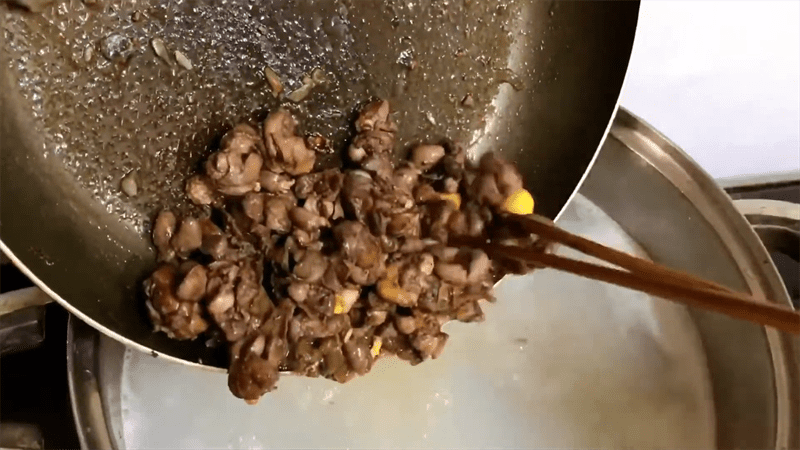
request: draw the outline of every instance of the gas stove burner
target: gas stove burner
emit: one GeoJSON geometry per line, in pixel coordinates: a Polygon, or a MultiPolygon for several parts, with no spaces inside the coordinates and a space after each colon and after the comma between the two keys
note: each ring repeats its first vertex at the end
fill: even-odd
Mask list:
{"type": "Polygon", "coordinates": [[[748,219],[768,249],[795,308],[800,308],[800,279],[797,260],[800,259],[800,216],[800,172],[775,176],[746,178],[722,183],[726,191],[735,202],[740,210],[748,219]]]}

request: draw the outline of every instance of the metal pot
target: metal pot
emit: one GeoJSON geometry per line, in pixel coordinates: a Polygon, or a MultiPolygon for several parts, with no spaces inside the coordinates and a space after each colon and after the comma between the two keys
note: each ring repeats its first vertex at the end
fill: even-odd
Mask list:
{"type": "MultiPolygon", "coordinates": [[[[407,370],[397,366],[342,386],[336,405],[375,387],[382,377],[401,376],[404,382],[402,396],[379,390],[380,400],[388,403],[379,414],[392,414],[398,403],[443,380],[454,409],[480,416],[483,391],[489,391],[497,403],[487,406],[489,417],[503,417],[503,427],[522,417],[521,429],[532,430],[543,423],[536,440],[512,441],[511,446],[610,447],[799,448],[800,444],[800,368],[795,340],[785,334],[710,312],[692,310],[657,299],[575,278],[546,271],[499,284],[498,303],[488,310],[487,322],[452,335],[453,347],[441,358],[407,370]],[[506,386],[546,369],[555,371],[547,380],[568,379],[590,368],[589,377],[541,403],[542,417],[503,414],[503,404],[526,401],[522,395],[503,396],[517,388],[506,386]],[[528,335],[513,342],[536,363],[521,371],[504,366],[504,359],[479,361],[461,353],[459,345],[486,329],[495,330],[471,341],[475,353],[496,351],[499,334],[520,325],[528,335]],[[467,392],[467,402],[459,404],[464,374],[482,370],[484,384],[467,392]],[[567,298],[526,297],[525,291],[550,284],[549,295],[567,298]],[[643,312],[650,322],[621,323],[634,310],[643,312]],[[612,381],[633,366],[638,375],[615,385],[612,381]],[[701,365],[692,370],[672,372],[692,358],[701,365]],[[576,414],[568,424],[561,415],[574,402],[576,414]],[[587,344],[584,365],[576,348],[585,340],[587,344]],[[466,361],[458,371],[448,372],[447,365],[466,361]],[[590,295],[574,295],[581,282],[590,295]],[[685,357],[663,357],[682,350],[685,357]],[[615,417],[627,414],[625,422],[615,422],[615,417]],[[540,358],[546,350],[553,358],[540,358]],[[653,408],[640,410],[649,401],[653,408]]],[[[590,234],[587,222],[607,228],[605,241],[648,256],[654,261],[678,268],[778,303],[791,304],[769,255],[748,223],[714,181],[683,152],[647,124],[623,109],[619,111],[596,163],[569,209],[558,221],[563,227],[590,234]]],[[[237,411],[214,400],[214,387],[225,388],[222,374],[212,374],[147,356],[103,336],[75,319],[69,329],[68,363],[73,406],[84,448],[122,448],[132,435],[147,436],[155,429],[133,431],[123,419],[131,395],[137,395],[135,386],[121,395],[121,383],[132,376],[125,372],[151,365],[160,378],[145,384],[150,396],[164,378],[166,397],[184,384],[205,380],[201,397],[222,416],[215,425],[233,429],[237,411]]],[[[284,415],[291,415],[294,399],[319,387],[329,394],[340,388],[299,378],[287,381],[257,409],[240,410],[255,417],[274,407],[284,415]]],[[[326,419],[300,431],[293,445],[308,446],[308,434],[325,433],[326,421],[337,422],[342,418],[323,408],[338,408],[329,397],[323,406],[312,404],[300,417],[320,410],[326,419]]],[[[266,422],[247,426],[271,433],[272,445],[278,445],[281,433],[273,416],[266,422]]],[[[151,420],[189,407],[167,403],[149,406],[151,420]]],[[[545,384],[536,385],[528,399],[541,397],[555,387],[545,384]]],[[[409,414],[404,421],[382,431],[402,433],[415,414],[409,414]]],[[[167,418],[160,428],[192,434],[191,427],[173,426],[167,418]]],[[[370,430],[364,423],[349,438],[348,445],[370,430]]],[[[442,405],[438,390],[427,405],[429,411],[442,405]]],[[[200,416],[203,410],[184,410],[186,417],[200,416]]],[[[492,443],[507,442],[507,435],[500,433],[492,443]]],[[[348,429],[334,428],[334,434],[347,435],[348,429]]],[[[424,447],[438,445],[430,441],[420,441],[424,447]]],[[[173,446],[189,445],[186,441],[172,442],[173,446]]],[[[387,446],[386,440],[370,446],[387,446]]]]}

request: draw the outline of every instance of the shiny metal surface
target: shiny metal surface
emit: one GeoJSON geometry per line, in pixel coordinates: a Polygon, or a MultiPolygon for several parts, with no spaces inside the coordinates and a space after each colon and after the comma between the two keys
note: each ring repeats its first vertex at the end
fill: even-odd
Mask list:
{"type": "Polygon", "coordinates": [[[45,316],[46,310],[45,306],[54,300],[38,288],[32,287],[0,294],[0,356],[34,348],[41,344],[45,338],[45,316]]]}
{"type": "Polygon", "coordinates": [[[574,2],[507,0],[502,2],[338,0],[315,2],[288,0],[272,2],[189,0],[167,2],[152,0],[88,2],[69,0],[34,15],[0,2],[0,191],[1,248],[38,285],[76,315],[104,333],[141,349],[152,349],[165,356],[223,367],[225,359],[200,343],[178,343],[151,331],[141,300],[141,282],[155,262],[147,234],[150,220],[161,207],[189,208],[182,199],[182,180],[209,152],[211,145],[237,120],[261,120],[276,104],[262,73],[266,65],[280,74],[287,89],[297,89],[304,74],[320,66],[329,80],[300,105],[288,104],[308,130],[332,136],[338,150],[344,146],[353,114],[360,103],[373,96],[388,98],[396,108],[403,147],[419,141],[459,140],[474,154],[494,148],[519,162],[541,213],[554,218],[576,190],[604,137],[617,104],[636,29],[638,1],[574,2]],[[139,193],[131,198],[120,193],[120,179],[133,170],[139,179],[139,193]],[[180,68],[171,55],[177,50],[190,58],[193,69],[180,68]],[[157,57],[152,46],[156,37],[167,47],[167,58],[157,57]],[[469,94],[473,106],[461,105],[469,94]]]}
{"type": "MultiPolygon", "coordinates": [[[[642,121],[624,110],[620,110],[596,163],[580,192],[614,219],[655,261],[700,275],[734,288],[747,291],[774,302],[791,304],[766,251],[753,230],[720,188],[676,146],[642,121]]],[[[708,366],[716,415],[716,448],[800,448],[800,371],[797,342],[790,337],[755,325],[712,313],[690,310],[701,339],[708,366]]],[[[107,427],[93,427],[89,434],[100,433],[113,442],[122,437],[119,416],[108,412],[119,407],[119,372],[115,373],[125,349],[121,344],[105,339],[106,344],[98,344],[96,331],[73,321],[72,352],[96,352],[93,358],[72,358],[70,377],[90,382],[75,383],[73,399],[77,412],[86,410],[81,404],[87,399],[100,397],[105,400],[105,414],[94,408],[88,409],[97,424],[102,417],[107,427]]]]}
{"type": "Polygon", "coordinates": [[[101,381],[97,378],[101,370],[98,365],[101,360],[98,354],[101,336],[98,332],[70,315],[67,333],[67,359],[69,390],[75,424],[82,449],[108,449],[113,448],[110,432],[106,422],[104,411],[105,407],[101,398],[101,381]]]}
{"type": "Polygon", "coordinates": [[[796,262],[800,261],[800,205],[788,202],[773,200],[738,199],[734,201],[736,207],[748,220],[768,250],[782,253],[791,258],[796,262]]]}
{"type": "MultiPolygon", "coordinates": [[[[752,229],[720,187],[677,146],[640,119],[621,109],[616,118],[613,130],[582,189],[638,241],[655,262],[678,268],[775,302],[791,305],[788,295],[768,254],[752,229]]],[[[778,332],[703,311],[692,311],[705,348],[713,382],[718,424],[718,448],[797,448],[800,444],[800,422],[798,414],[800,395],[800,377],[796,339],[778,332]]]]}

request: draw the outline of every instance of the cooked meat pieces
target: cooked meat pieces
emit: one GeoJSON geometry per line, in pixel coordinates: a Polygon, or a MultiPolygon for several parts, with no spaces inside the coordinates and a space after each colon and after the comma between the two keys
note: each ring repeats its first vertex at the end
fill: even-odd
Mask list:
{"type": "Polygon", "coordinates": [[[229,388],[236,397],[243,398],[247,402],[251,404],[255,404],[261,396],[275,388],[279,377],[279,369],[277,365],[271,363],[265,358],[247,351],[245,355],[237,358],[232,362],[229,370],[228,383],[229,388]]]}
{"type": "Polygon", "coordinates": [[[390,354],[414,364],[441,356],[449,336],[440,329],[449,321],[478,322],[484,318],[479,302],[493,300],[492,284],[503,275],[532,269],[506,260],[492,261],[485,252],[448,244],[452,237],[467,236],[501,241],[532,239],[512,223],[504,223],[501,216],[511,196],[520,196],[523,181],[514,166],[493,154],[484,155],[476,167],[468,162],[461,146],[421,145],[412,148],[406,161],[393,164],[396,129],[387,101],[376,101],[365,106],[356,122],[357,133],[347,152],[356,168],[315,171],[316,151],[325,138],[299,136],[296,122],[287,110],[279,109],[270,114],[259,130],[243,123],[225,134],[220,149],[206,160],[205,173],[189,178],[184,189],[189,200],[205,209],[207,216],[179,218],[169,210],[159,214],[153,225],[153,241],[158,251],[160,265],[145,283],[148,310],[156,330],[178,339],[192,339],[209,329],[226,340],[230,356],[228,384],[232,393],[251,404],[276,387],[281,371],[344,382],[369,372],[376,360],[390,354]]]}
{"type": "Polygon", "coordinates": [[[228,379],[229,388],[233,394],[251,404],[255,404],[262,395],[274,389],[279,378],[279,369],[281,362],[285,359],[287,351],[286,341],[279,337],[262,334],[258,334],[233,344],[231,351],[231,364],[228,379]]]}
{"type": "Polygon", "coordinates": [[[208,328],[208,324],[203,317],[203,310],[197,300],[203,295],[199,292],[205,288],[201,286],[202,276],[197,272],[189,271],[191,275],[187,275],[184,280],[178,283],[178,270],[175,266],[166,264],[160,266],[145,282],[145,292],[148,298],[146,305],[148,309],[149,316],[157,331],[164,331],[170,338],[182,340],[194,339],[208,328]]]}
{"type": "Polygon", "coordinates": [[[289,335],[290,339],[296,342],[306,339],[313,339],[332,337],[346,331],[350,328],[350,323],[347,315],[337,314],[330,317],[318,318],[314,318],[307,314],[301,314],[294,318],[290,324],[289,335]]]}
{"type": "MultiPolygon", "coordinates": [[[[240,124],[224,135],[221,144],[221,151],[214,153],[207,161],[205,166],[207,176],[215,185],[216,190],[225,195],[236,196],[260,190],[260,174],[263,163],[264,145],[257,131],[251,126],[244,124],[240,124]]],[[[201,197],[197,200],[206,200],[201,197]]]]}
{"type": "Polygon", "coordinates": [[[212,182],[207,176],[197,175],[190,178],[187,182],[185,188],[186,195],[191,201],[197,205],[209,205],[215,202],[218,196],[214,190],[212,182]]]}
{"type": "Polygon", "coordinates": [[[362,223],[366,222],[369,214],[373,208],[377,188],[370,174],[360,170],[353,170],[346,174],[343,182],[342,203],[345,214],[362,223]]]}
{"type": "Polygon", "coordinates": [[[415,336],[412,341],[412,345],[419,351],[423,359],[427,359],[430,358],[435,359],[440,356],[448,339],[448,335],[446,333],[426,334],[422,333],[415,336]]]}
{"type": "Polygon", "coordinates": [[[170,244],[172,238],[175,232],[177,224],[177,219],[173,212],[165,210],[159,213],[153,226],[152,236],[153,242],[159,253],[159,260],[169,260],[174,257],[175,251],[170,244]]]}
{"type": "Polygon", "coordinates": [[[281,234],[286,234],[291,231],[292,223],[289,216],[289,211],[296,206],[296,199],[289,194],[282,194],[280,195],[271,195],[266,197],[264,203],[264,211],[265,225],[268,230],[274,232],[281,234]]]}
{"type": "Polygon", "coordinates": [[[266,144],[266,165],[268,169],[276,173],[287,173],[294,176],[308,173],[313,169],[316,159],[316,153],[308,147],[304,138],[296,134],[296,121],[286,109],[279,109],[268,116],[263,127],[264,140],[266,144]]]}
{"type": "Polygon", "coordinates": [[[200,226],[202,235],[201,250],[205,254],[209,255],[216,260],[220,260],[226,257],[229,250],[228,237],[223,233],[221,229],[208,218],[204,218],[200,220],[200,226]]]}
{"type": "Polygon", "coordinates": [[[350,369],[359,375],[365,375],[370,369],[373,362],[373,358],[370,352],[370,344],[369,339],[365,336],[355,337],[351,337],[344,345],[344,352],[346,359],[349,364],[350,369]]]}
{"type": "Polygon", "coordinates": [[[197,219],[189,217],[182,220],[175,234],[169,243],[178,255],[184,256],[198,249],[202,246],[202,231],[200,223],[197,219]]]}
{"type": "Polygon", "coordinates": [[[198,302],[203,298],[206,292],[207,280],[207,269],[198,263],[188,270],[184,278],[178,286],[176,294],[179,300],[191,302],[198,302]]]}
{"type": "Polygon", "coordinates": [[[263,270],[261,262],[248,259],[234,261],[217,261],[209,265],[207,288],[207,310],[212,320],[224,333],[226,339],[230,342],[234,342],[254,332],[267,318],[268,313],[273,309],[273,304],[269,298],[262,284],[263,270]]]}
{"type": "MultiPolygon", "coordinates": [[[[349,148],[348,155],[352,161],[362,165],[372,164],[376,170],[381,165],[385,166],[379,157],[384,156],[390,157],[395,143],[397,128],[391,117],[389,103],[383,99],[371,103],[364,107],[356,122],[356,129],[358,133],[349,148]]],[[[382,160],[391,166],[391,159],[382,160]]]]}
{"type": "Polygon", "coordinates": [[[496,207],[501,205],[510,196],[523,188],[523,181],[521,176],[515,166],[511,163],[503,160],[495,154],[490,152],[483,155],[480,159],[478,173],[470,187],[471,194],[480,204],[484,204],[496,207]]]}
{"type": "Polygon", "coordinates": [[[383,273],[383,267],[386,256],[382,251],[380,241],[361,223],[354,221],[343,221],[334,228],[334,235],[351,273],[351,280],[357,284],[364,285],[374,284],[383,273]]]}
{"type": "Polygon", "coordinates": [[[260,178],[261,188],[268,192],[276,194],[285,193],[289,191],[296,181],[290,177],[290,176],[273,172],[269,170],[265,170],[261,172],[260,178]]]}
{"type": "MultiPolygon", "coordinates": [[[[288,212],[290,220],[295,227],[305,231],[311,231],[316,230],[322,227],[329,226],[329,222],[317,212],[305,207],[301,207],[295,206],[288,212]]],[[[311,203],[307,201],[306,205],[310,207],[311,203]]]]}
{"type": "Polygon", "coordinates": [[[298,177],[294,190],[295,195],[299,199],[306,199],[313,194],[323,200],[329,201],[333,201],[337,200],[343,185],[344,175],[339,169],[330,169],[324,171],[305,175],[298,177]]]}
{"type": "Polygon", "coordinates": [[[274,389],[279,377],[279,369],[284,363],[289,353],[289,347],[286,340],[295,308],[291,301],[283,300],[273,309],[269,318],[255,331],[246,337],[235,342],[231,347],[231,365],[228,378],[229,388],[234,395],[252,404],[256,403],[263,394],[274,389]]]}
{"type": "Polygon", "coordinates": [[[444,157],[445,153],[444,147],[437,145],[418,145],[412,152],[411,160],[416,167],[425,170],[432,168],[436,164],[444,157]]]}
{"type": "Polygon", "coordinates": [[[295,265],[293,273],[296,278],[307,283],[314,283],[320,280],[326,271],[328,262],[320,252],[315,250],[306,250],[302,258],[295,265]]]}
{"type": "Polygon", "coordinates": [[[256,223],[261,224],[264,220],[264,201],[265,199],[263,194],[251,192],[251,193],[246,194],[242,201],[242,206],[244,214],[256,223]]]}

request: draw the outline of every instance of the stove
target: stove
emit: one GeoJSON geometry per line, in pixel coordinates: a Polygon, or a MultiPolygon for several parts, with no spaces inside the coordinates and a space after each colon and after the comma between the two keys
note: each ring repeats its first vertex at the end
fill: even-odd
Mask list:
{"type": "MultiPolygon", "coordinates": [[[[26,333],[29,341],[32,333],[42,338],[41,343],[32,348],[9,349],[9,353],[0,355],[0,449],[55,448],[80,448],[68,392],[66,357],[66,335],[68,312],[55,302],[42,307],[35,307],[43,317],[43,328],[26,333]]],[[[0,266],[0,294],[33,286],[32,282],[11,264],[7,263],[0,266]]],[[[25,320],[14,320],[18,323],[22,322],[24,327],[25,320]]]]}
{"type": "MultiPolygon", "coordinates": [[[[750,178],[750,180],[734,180],[721,183],[732,199],[737,200],[749,199],[783,201],[796,205],[800,204],[800,173],[796,173],[791,176],[750,178]]],[[[798,265],[798,252],[800,252],[800,229],[795,229],[793,241],[787,244],[791,247],[788,252],[777,251],[768,247],[774,262],[783,280],[795,308],[800,309],[800,265],[798,265]]]]}
{"type": "MultiPolygon", "coordinates": [[[[0,449],[54,448],[79,448],[80,444],[75,427],[68,391],[65,342],[68,313],[55,302],[42,306],[29,307],[14,317],[0,317],[0,347],[4,352],[0,361],[0,449]],[[8,345],[15,337],[20,337],[14,346],[8,345]]],[[[734,200],[775,200],[800,205],[800,173],[788,176],[738,180],[723,180],[719,182],[734,200]]],[[[800,229],[790,230],[790,239],[795,239],[788,246],[789,252],[774,251],[770,252],[795,306],[800,308],[800,266],[797,261],[799,248],[800,229]]],[[[4,258],[0,267],[0,294],[34,286],[19,270],[4,258]]],[[[771,230],[770,224],[761,223],[755,226],[763,240],[771,230]]]]}

